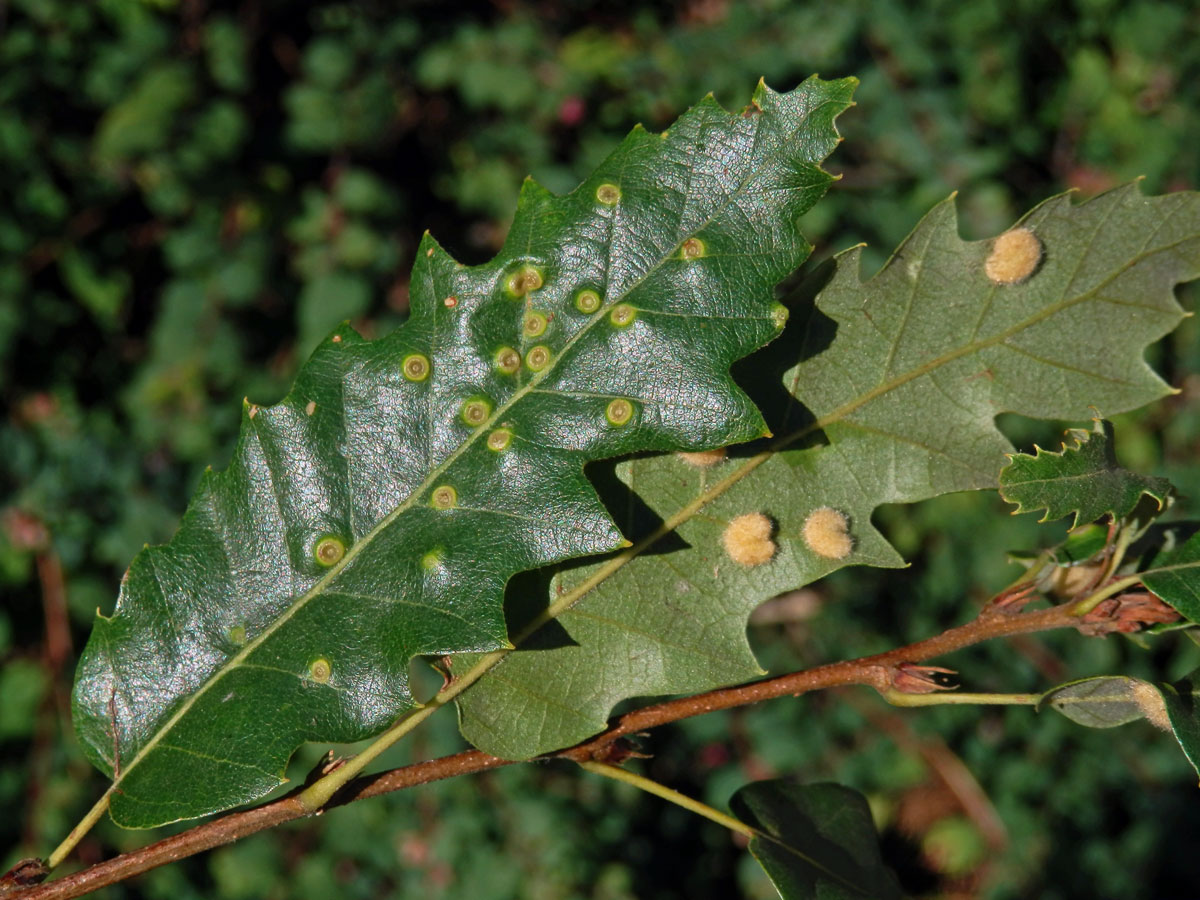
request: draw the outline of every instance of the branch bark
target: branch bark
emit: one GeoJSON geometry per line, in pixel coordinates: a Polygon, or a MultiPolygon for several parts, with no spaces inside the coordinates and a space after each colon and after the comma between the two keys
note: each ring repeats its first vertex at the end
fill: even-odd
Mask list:
{"type": "MultiPolygon", "coordinates": [[[[848,685],[866,685],[882,692],[892,688],[895,672],[902,663],[918,663],[991,639],[1081,625],[1081,618],[1072,612],[1072,602],[1033,612],[1016,612],[994,603],[973,621],[928,639],[876,655],[824,665],[794,673],[654,704],[620,716],[602,733],[578,745],[548,755],[542,759],[619,762],[629,755],[622,738],[695,715],[754,703],[771,698],[848,685]]],[[[215,819],[150,845],[44,884],[11,890],[0,887],[0,900],[68,900],[174,861],[208,850],[309,814],[297,800],[303,786],[284,798],[215,819]]],[[[516,763],[473,750],[351,780],[321,811],[387,793],[460,775],[491,770],[516,763]]]]}

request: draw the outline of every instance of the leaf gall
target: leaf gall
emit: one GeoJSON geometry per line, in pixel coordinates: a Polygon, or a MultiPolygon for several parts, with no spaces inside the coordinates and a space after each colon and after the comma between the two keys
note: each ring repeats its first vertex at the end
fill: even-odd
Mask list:
{"type": "Polygon", "coordinates": [[[734,562],[747,567],[755,567],[769,562],[774,556],[778,547],[771,538],[774,527],[770,518],[760,512],[739,515],[730,521],[722,534],[722,543],[727,554],[734,562]]]}
{"type": "Polygon", "coordinates": [[[468,426],[477,427],[486,421],[492,410],[491,402],[482,398],[472,398],[463,404],[460,415],[463,422],[468,426]]]}
{"type": "Polygon", "coordinates": [[[345,555],[346,547],[343,541],[334,535],[325,535],[316,542],[313,552],[314,558],[319,565],[328,568],[339,562],[345,555]]]}
{"type": "Polygon", "coordinates": [[[612,424],[618,426],[622,426],[626,424],[631,420],[633,413],[633,406],[631,402],[623,398],[618,398],[611,401],[606,408],[606,419],[612,424]]]}
{"type": "Polygon", "coordinates": [[[1166,710],[1165,703],[1160,689],[1150,683],[1140,680],[1131,685],[1130,692],[1134,701],[1147,720],[1158,729],[1170,733],[1174,732],[1166,710]]]}
{"type": "Polygon", "coordinates": [[[1041,260],[1043,251],[1042,243],[1030,229],[1022,227],[1005,232],[995,239],[992,250],[985,263],[985,272],[989,280],[998,285],[1016,284],[1025,281],[1033,274],[1041,260]]]}
{"type": "Polygon", "coordinates": [[[321,656],[309,664],[309,678],[314,682],[320,684],[325,684],[329,682],[332,674],[332,669],[329,660],[321,656]]]}
{"type": "Polygon", "coordinates": [[[539,372],[547,366],[551,357],[551,353],[548,347],[544,345],[539,345],[530,349],[526,355],[526,364],[529,369],[534,372],[539,372]]]}
{"type": "Polygon", "coordinates": [[[724,460],[726,456],[726,449],[722,447],[708,450],[691,452],[681,451],[676,454],[679,459],[691,466],[699,468],[709,468],[724,460]]]}
{"type": "Polygon", "coordinates": [[[441,485],[432,492],[431,499],[431,504],[434,508],[443,510],[455,508],[457,504],[457,492],[452,486],[446,485],[441,485]]]}
{"type": "Polygon", "coordinates": [[[421,354],[409,354],[402,362],[402,371],[405,378],[410,381],[417,382],[423,381],[430,375],[430,363],[428,358],[421,354]]]}
{"type": "Polygon", "coordinates": [[[601,299],[599,295],[596,291],[589,289],[581,290],[576,296],[575,301],[575,306],[581,313],[590,315],[596,312],[601,306],[601,299]]]}
{"type": "Polygon", "coordinates": [[[545,282],[541,271],[532,265],[525,265],[509,276],[506,286],[508,293],[515,298],[521,298],[530,292],[541,288],[545,282]]]}
{"type": "Polygon", "coordinates": [[[536,311],[529,311],[525,317],[523,327],[523,331],[526,337],[537,337],[544,333],[548,324],[548,318],[543,314],[536,311]]]}
{"type": "Polygon", "coordinates": [[[854,541],[849,532],[849,518],[843,513],[826,505],[812,511],[806,518],[802,528],[802,535],[804,542],[811,551],[825,559],[840,560],[846,558],[853,551],[854,541]]]}
{"type": "Polygon", "coordinates": [[[510,347],[501,347],[496,353],[494,359],[496,367],[501,373],[511,375],[519,370],[521,363],[521,356],[516,350],[510,347]]]}
{"type": "Polygon", "coordinates": [[[614,205],[619,202],[621,195],[621,190],[615,185],[610,183],[606,183],[599,186],[596,191],[596,197],[599,202],[605,205],[614,205]]]}
{"type": "Polygon", "coordinates": [[[610,320],[612,324],[618,327],[625,327],[632,323],[636,317],[636,309],[628,304],[621,303],[614,307],[610,313],[610,320]]]}
{"type": "Polygon", "coordinates": [[[488,437],[486,442],[489,449],[498,452],[507,449],[511,442],[512,436],[512,432],[508,429],[502,427],[491,432],[488,437]]]}
{"type": "Polygon", "coordinates": [[[706,249],[704,244],[700,239],[692,237],[684,241],[681,248],[681,254],[683,258],[691,260],[700,258],[705,255],[706,249]]]}

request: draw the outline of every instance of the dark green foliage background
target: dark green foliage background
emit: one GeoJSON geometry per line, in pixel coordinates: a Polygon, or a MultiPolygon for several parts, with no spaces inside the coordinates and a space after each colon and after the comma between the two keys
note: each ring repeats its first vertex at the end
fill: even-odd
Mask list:
{"type": "MultiPolygon", "coordinates": [[[[41,572],[61,562],[76,650],[98,606],[110,611],[121,572],[143,543],[168,539],[203,467],[228,460],[243,394],[260,403],[278,399],[314,343],[345,317],[368,336],[386,333],[405,315],[411,254],[426,226],[463,261],[484,261],[501,242],[525,173],[560,191],[574,186],[636,121],[659,130],[710,89],[728,107],[743,105],[760,75],[785,90],[812,73],[859,76],[858,106],[839,121],[847,140],[827,167],[846,177],[804,222],[819,257],[865,239],[877,264],[932,204],[957,188],[966,237],[994,235],[1041,198],[1073,185],[1087,193],[1144,174],[1146,193],[1200,186],[1200,14],[1174,2],[908,3],[891,0],[827,3],[554,4],[337,3],[12,0],[0,13],[0,609],[0,810],[0,864],[50,849],[104,788],[70,736],[64,703],[74,660],[55,672],[44,659],[41,572]]],[[[1190,840],[1200,826],[1194,776],[1170,740],[1141,723],[1099,733],[1026,710],[890,712],[865,694],[813,697],[694,720],[655,734],[648,772],[721,806],[746,781],[781,774],[841,781],[867,793],[880,817],[891,824],[929,776],[912,742],[946,740],[979,778],[1007,826],[1009,843],[985,872],[978,830],[952,816],[906,839],[893,827],[885,842],[909,892],[937,894],[956,887],[989,897],[1158,897],[1185,894],[1200,876],[1190,840]],[[920,840],[965,873],[956,881],[921,869],[920,840]]],[[[189,861],[107,892],[108,897],[690,897],[771,896],[770,886],[724,832],[654,800],[555,765],[515,769],[377,800],[189,861]]],[[[882,649],[958,622],[1012,576],[1002,552],[1062,533],[1008,513],[993,494],[886,510],[879,523],[915,566],[904,572],[848,571],[820,585],[816,618],[751,628],[765,662],[779,669],[882,649]]],[[[1147,653],[1122,640],[1090,641],[1063,635],[1044,642],[1054,657],[997,645],[951,659],[972,688],[1021,691],[1047,687],[1056,664],[1070,677],[1113,672],[1177,678],[1200,661],[1182,642],[1164,637],[1147,653]]],[[[1191,320],[1157,352],[1159,370],[1184,393],[1117,425],[1117,455],[1126,466],[1173,479],[1186,497],[1199,497],[1200,343],[1191,320]]],[[[104,824],[78,851],[89,862],[153,838],[104,824]]],[[[450,714],[388,763],[457,748],[450,714]]],[[[1019,445],[1054,441],[1054,426],[1005,422],[1019,445]]],[[[296,763],[297,778],[324,748],[313,748],[296,763]]]]}

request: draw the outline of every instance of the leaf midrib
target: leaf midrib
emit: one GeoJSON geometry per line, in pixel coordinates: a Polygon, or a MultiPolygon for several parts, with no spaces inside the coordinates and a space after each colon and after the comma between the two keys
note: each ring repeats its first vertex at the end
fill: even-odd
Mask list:
{"type": "MultiPolygon", "coordinates": [[[[307,591],[301,595],[257,636],[248,642],[206,679],[152,735],[120,772],[116,772],[105,796],[110,797],[125,779],[158,745],[204,694],[227,674],[238,669],[247,657],[314,598],[324,593],[326,587],[381,533],[428,492],[446,470],[484,435],[518,402],[558,369],[568,350],[580,340],[619,303],[675,255],[686,236],[680,239],[636,280],[629,284],[623,292],[609,299],[554,355],[549,365],[516,390],[510,399],[496,408],[488,419],[474,430],[442,463],[432,469],[417,488],[358,541],[307,591]]],[[[709,216],[688,235],[700,232],[726,210],[758,173],[787,153],[789,140],[781,140],[774,151],[763,159],[762,164],[747,174],[735,191],[731,191],[709,216]]],[[[811,108],[790,132],[793,137],[819,111],[831,105],[839,105],[837,100],[825,99],[811,108]]],[[[608,244],[611,248],[613,225],[620,211],[619,203],[609,220],[608,244]]],[[[756,143],[764,121],[759,117],[754,139],[756,143]]],[[[820,160],[806,160],[809,164],[820,167],[820,160]]]]}

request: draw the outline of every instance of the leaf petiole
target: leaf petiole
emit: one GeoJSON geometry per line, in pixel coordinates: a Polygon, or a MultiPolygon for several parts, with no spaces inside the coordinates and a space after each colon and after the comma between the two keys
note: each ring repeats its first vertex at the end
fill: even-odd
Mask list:
{"type": "Polygon", "coordinates": [[[1036,705],[1041,698],[1041,694],[995,693],[975,693],[963,692],[920,694],[911,694],[891,689],[880,693],[885,701],[894,706],[907,707],[918,707],[944,705],[1036,705]]]}
{"type": "Polygon", "coordinates": [[[617,766],[593,761],[582,761],[577,764],[589,772],[629,784],[713,821],[731,830],[751,838],[758,836],[759,832],[737,819],[653,780],[617,766]]]}
{"type": "Polygon", "coordinates": [[[1145,573],[1138,573],[1115,581],[1097,590],[1070,608],[1070,615],[1082,617],[1094,609],[1104,600],[1140,583],[1145,573]]]}
{"type": "Polygon", "coordinates": [[[67,836],[50,855],[47,860],[47,866],[51,871],[58,866],[107,811],[112,790],[110,787],[100,798],[83,818],[78,822],[67,836]]]}

